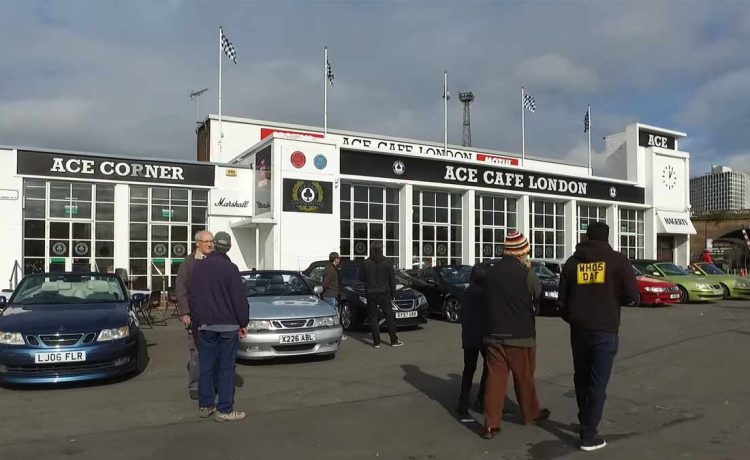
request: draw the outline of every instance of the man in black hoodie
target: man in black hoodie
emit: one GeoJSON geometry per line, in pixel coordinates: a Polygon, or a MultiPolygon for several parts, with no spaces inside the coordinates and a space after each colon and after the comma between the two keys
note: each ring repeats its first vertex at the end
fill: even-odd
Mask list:
{"type": "Polygon", "coordinates": [[[579,413],[581,450],[592,451],[603,447],[607,444],[598,434],[597,428],[601,420],[606,396],[606,390],[619,344],[618,335],[620,320],[620,306],[634,303],[638,296],[638,290],[632,266],[624,255],[613,250],[608,242],[609,227],[601,222],[594,222],[587,227],[587,240],[577,245],[575,253],[565,264],[562,271],[559,289],[559,299],[564,320],[570,324],[570,333],[574,367],[574,382],[579,413]]]}
{"type": "Polygon", "coordinates": [[[378,314],[378,306],[382,311],[385,317],[387,327],[391,342],[391,346],[398,347],[403,345],[396,335],[396,322],[392,304],[396,288],[395,276],[393,266],[383,254],[383,244],[377,241],[371,244],[370,257],[364,261],[360,275],[361,280],[365,283],[367,305],[374,347],[380,349],[380,336],[378,314]]]}

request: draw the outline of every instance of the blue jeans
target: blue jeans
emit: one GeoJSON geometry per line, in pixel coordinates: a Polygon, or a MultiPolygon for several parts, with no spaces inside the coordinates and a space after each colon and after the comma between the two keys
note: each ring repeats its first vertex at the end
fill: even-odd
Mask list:
{"type": "Polygon", "coordinates": [[[574,382],[577,402],[579,410],[578,415],[580,426],[581,441],[589,441],[594,439],[598,433],[597,429],[602,417],[604,405],[606,400],[606,391],[613,366],[614,358],[618,350],[619,341],[617,333],[587,330],[571,327],[571,343],[574,366],[574,382]]]}
{"type": "Polygon", "coordinates": [[[198,389],[199,395],[199,407],[215,408],[222,413],[231,413],[233,409],[235,386],[235,364],[239,337],[238,331],[220,332],[202,330],[198,332],[199,342],[199,360],[200,376],[198,389]],[[216,404],[216,396],[218,392],[218,404],[216,404]]]}
{"type": "Polygon", "coordinates": [[[326,297],[322,299],[336,309],[336,310],[338,314],[338,299],[335,297],[326,297]]]}

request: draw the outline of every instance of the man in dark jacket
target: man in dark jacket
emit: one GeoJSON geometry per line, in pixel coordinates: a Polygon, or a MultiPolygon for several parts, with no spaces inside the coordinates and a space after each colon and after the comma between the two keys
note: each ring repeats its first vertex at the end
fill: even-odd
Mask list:
{"type": "Polygon", "coordinates": [[[564,265],[559,286],[559,299],[564,320],[570,324],[571,343],[574,365],[574,381],[580,426],[581,450],[592,451],[603,447],[607,444],[598,434],[597,429],[601,419],[606,398],[606,390],[619,342],[620,306],[634,303],[639,296],[633,268],[624,255],[613,250],[608,242],[609,227],[601,222],[593,222],[587,227],[587,240],[577,245],[575,253],[564,265]]]}
{"type": "Polygon", "coordinates": [[[189,376],[188,390],[190,398],[194,400],[198,400],[198,383],[200,374],[198,360],[198,354],[196,342],[196,335],[191,321],[189,299],[189,286],[192,273],[192,268],[194,263],[201,260],[213,250],[213,235],[208,231],[200,231],[195,234],[195,240],[196,248],[194,252],[188,255],[180,265],[176,279],[175,291],[178,313],[181,321],[186,327],[188,339],[189,360],[187,365],[189,376]]]}
{"type": "Polygon", "coordinates": [[[383,254],[383,246],[381,242],[375,241],[371,245],[369,258],[364,261],[360,275],[361,280],[365,283],[367,305],[374,347],[380,348],[380,337],[378,315],[378,307],[382,310],[386,323],[391,342],[391,346],[396,347],[402,346],[403,342],[398,339],[396,332],[396,322],[392,304],[396,289],[396,284],[393,266],[383,254]]]}
{"type": "Polygon", "coordinates": [[[340,292],[340,286],[337,268],[341,260],[339,255],[336,251],[329,254],[329,261],[325,266],[323,281],[323,292],[321,296],[325,301],[335,308],[338,308],[338,300],[340,292]]]}
{"type": "Polygon", "coordinates": [[[215,413],[215,420],[219,422],[241,420],[246,416],[244,412],[234,410],[235,365],[239,335],[244,336],[247,332],[246,327],[249,321],[249,308],[243,282],[236,265],[231,262],[226,253],[231,246],[230,236],[224,232],[218,232],[214,238],[215,250],[193,267],[190,295],[190,309],[193,321],[197,324],[200,371],[199,390],[199,415],[204,419],[215,413]]]}
{"type": "Polygon", "coordinates": [[[464,421],[472,421],[469,412],[469,398],[479,355],[481,354],[483,369],[475,406],[478,410],[482,410],[487,376],[486,354],[483,339],[485,327],[485,288],[486,274],[489,267],[488,264],[477,264],[471,269],[470,284],[465,293],[464,301],[461,310],[462,334],[462,343],[464,359],[464,366],[459,401],[458,415],[464,421]]]}
{"type": "Polygon", "coordinates": [[[528,241],[520,232],[510,230],[505,239],[503,258],[493,265],[488,272],[486,284],[486,334],[484,339],[486,346],[488,373],[484,407],[485,419],[485,430],[483,437],[490,439],[499,432],[505,397],[509,370],[513,375],[513,380],[517,399],[521,407],[524,423],[531,423],[549,417],[549,410],[541,408],[534,379],[536,354],[534,301],[541,293],[541,286],[530,266],[528,256],[530,249],[528,241]]]}

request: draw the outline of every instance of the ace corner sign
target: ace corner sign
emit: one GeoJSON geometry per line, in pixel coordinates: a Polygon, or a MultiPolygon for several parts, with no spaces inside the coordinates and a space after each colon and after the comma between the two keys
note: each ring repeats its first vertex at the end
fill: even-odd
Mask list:
{"type": "Polygon", "coordinates": [[[332,203],[333,199],[332,192],[332,183],[312,180],[294,179],[283,179],[283,211],[287,212],[332,214],[332,203]]]}

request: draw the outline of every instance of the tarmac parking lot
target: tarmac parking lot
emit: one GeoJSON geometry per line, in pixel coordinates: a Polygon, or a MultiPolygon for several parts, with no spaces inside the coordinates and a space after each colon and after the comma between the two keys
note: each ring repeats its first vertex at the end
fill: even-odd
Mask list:
{"type": "Polygon", "coordinates": [[[309,359],[240,364],[238,368],[246,384],[236,392],[236,407],[249,413],[245,421],[221,424],[197,418],[197,403],[188,399],[186,384],[186,336],[176,319],[167,326],[146,330],[151,360],[144,374],[120,381],[76,387],[33,389],[0,388],[0,459],[8,459],[388,459],[555,459],[559,458],[654,459],[744,459],[750,454],[750,394],[748,356],[750,349],[750,301],[725,301],[714,304],[693,304],[656,308],[624,309],[619,350],[601,431],[609,446],[592,454],[577,451],[576,408],[572,383],[572,366],[566,325],[558,318],[539,318],[537,324],[538,345],[537,380],[543,406],[552,409],[551,420],[540,426],[522,426],[516,413],[506,415],[501,435],[490,441],[480,438],[481,423],[461,424],[454,415],[462,366],[460,326],[435,319],[422,328],[400,332],[405,347],[372,349],[367,332],[353,334],[333,360],[309,359]]]}

